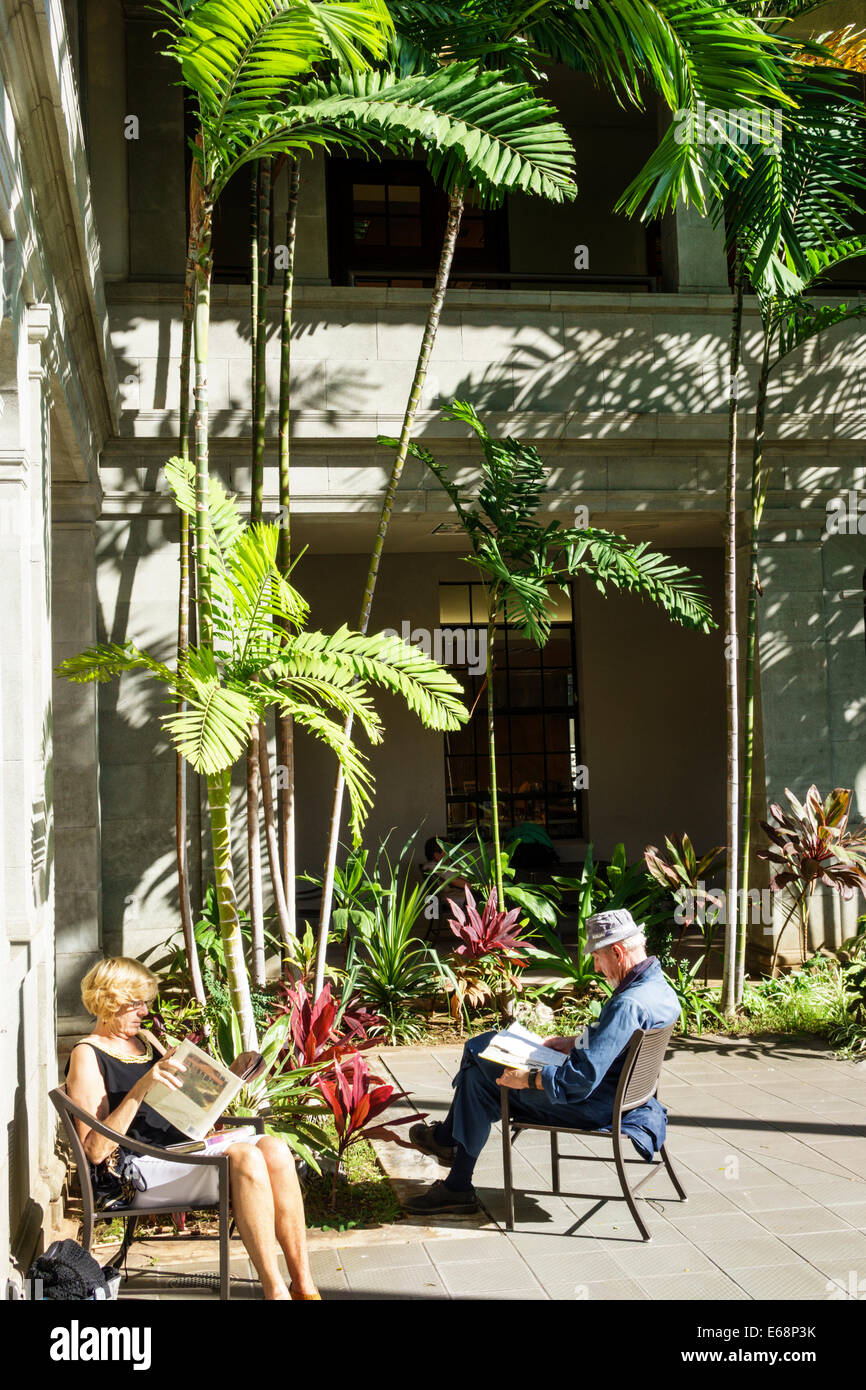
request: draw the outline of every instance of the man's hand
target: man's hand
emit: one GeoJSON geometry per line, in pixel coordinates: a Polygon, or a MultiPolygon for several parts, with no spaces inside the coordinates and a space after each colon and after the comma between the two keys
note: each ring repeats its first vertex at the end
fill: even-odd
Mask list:
{"type": "Polygon", "coordinates": [[[544,1045],[556,1051],[566,1054],[570,1053],[574,1046],[575,1042],[575,1038],[562,1037],[556,1036],[542,1039],[544,1045]]]}
{"type": "Polygon", "coordinates": [[[496,1078],[498,1085],[511,1089],[528,1089],[528,1084],[529,1070],[522,1068],[508,1068],[503,1071],[502,1075],[496,1078]]]}

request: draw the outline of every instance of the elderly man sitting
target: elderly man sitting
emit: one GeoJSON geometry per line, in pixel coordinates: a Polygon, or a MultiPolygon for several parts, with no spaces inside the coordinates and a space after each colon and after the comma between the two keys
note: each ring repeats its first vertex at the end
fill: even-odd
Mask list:
{"type": "MultiPolygon", "coordinates": [[[[612,1123],[615,1092],[627,1045],[634,1031],[656,1029],[672,1023],[679,1015],[678,999],[663,974],[657,958],[646,956],[644,935],[627,910],[609,910],[587,919],[587,954],[592,953],[594,966],[615,987],[599,1016],[579,1038],[546,1038],[546,1045],[569,1055],[564,1063],[530,1070],[502,1067],[479,1057],[496,1034],[490,1032],[466,1043],[460,1069],[453,1083],[456,1094],[445,1120],[434,1125],[415,1124],[408,1133],[414,1145],[451,1167],[447,1178],[434,1182],[429,1190],[404,1202],[407,1211],[421,1215],[471,1212],[478,1207],[472,1180],[474,1167],[501,1110],[500,1086],[515,1091],[510,1110],[515,1119],[586,1129],[606,1129],[612,1123]]],[[[623,1115],[622,1128],[642,1156],[649,1161],[665,1140],[666,1110],[653,1098],[648,1103],[623,1115]]]]}

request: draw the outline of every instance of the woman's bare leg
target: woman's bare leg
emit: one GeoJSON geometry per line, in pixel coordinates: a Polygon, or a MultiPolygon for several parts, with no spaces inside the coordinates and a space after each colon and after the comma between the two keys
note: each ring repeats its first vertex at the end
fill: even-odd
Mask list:
{"type": "Polygon", "coordinates": [[[266,1300],[289,1299],[289,1294],[279,1268],[275,1239],[275,1213],[269,1167],[264,1156],[254,1144],[236,1143],[229,1148],[232,1210],[243,1242],[258,1275],[266,1300]]]}
{"type": "Polygon", "coordinates": [[[271,1181],[276,1238],[285,1255],[293,1292],[300,1294],[314,1294],[316,1289],[309,1263],[306,1241],[306,1226],[302,1195],[293,1156],[285,1142],[279,1138],[268,1136],[258,1142],[257,1149],[264,1158],[271,1181]]]}

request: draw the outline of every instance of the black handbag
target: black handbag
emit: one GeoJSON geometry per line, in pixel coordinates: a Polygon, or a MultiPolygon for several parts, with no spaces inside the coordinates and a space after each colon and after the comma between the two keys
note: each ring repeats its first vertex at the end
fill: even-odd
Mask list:
{"type": "Polygon", "coordinates": [[[90,1164],[92,1188],[97,1209],[105,1212],[131,1207],[137,1193],[147,1190],[147,1184],[133,1155],[117,1147],[106,1159],[96,1165],[90,1164]]]}

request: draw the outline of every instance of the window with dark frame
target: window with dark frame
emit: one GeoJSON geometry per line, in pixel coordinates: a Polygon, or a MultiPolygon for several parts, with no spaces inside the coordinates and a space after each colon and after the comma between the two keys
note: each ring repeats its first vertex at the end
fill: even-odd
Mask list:
{"type": "MultiPolygon", "coordinates": [[[[448,200],[419,161],[401,160],[365,161],[331,157],[327,163],[327,185],[330,269],[333,283],[424,288],[432,285],[441,250],[448,212],[448,200]]],[[[452,288],[485,287],[484,273],[508,270],[507,219],[503,210],[488,210],[473,204],[470,197],[464,210],[450,282],[452,288]]]]}
{"type": "MultiPolygon", "coordinates": [[[[583,837],[582,797],[577,785],[580,760],[575,637],[572,595],[555,590],[550,595],[557,605],[549,641],[541,650],[514,625],[498,624],[495,632],[494,719],[501,826],[506,828],[529,821],[544,825],[553,840],[583,837]]],[[[469,674],[473,653],[480,653],[487,619],[482,584],[441,582],[440,587],[440,621],[442,628],[475,631],[477,638],[465,641],[466,660],[454,662],[455,673],[464,685],[472,717],[460,730],[445,735],[446,816],[450,837],[490,827],[490,761],[487,749],[487,696],[484,673],[469,674]]],[[[454,643],[455,654],[462,655],[460,644],[454,643]]]]}

